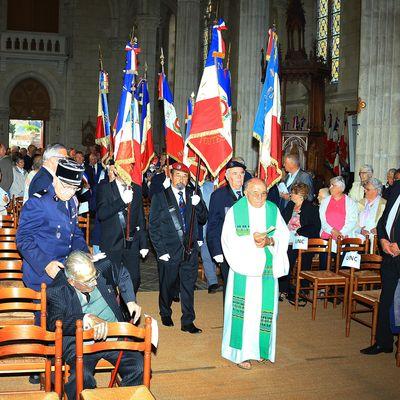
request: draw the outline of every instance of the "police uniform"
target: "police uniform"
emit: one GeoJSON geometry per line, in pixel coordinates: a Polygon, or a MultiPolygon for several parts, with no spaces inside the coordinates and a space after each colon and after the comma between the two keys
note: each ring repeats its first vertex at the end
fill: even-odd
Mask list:
{"type": "MultiPolygon", "coordinates": [[[[17,247],[23,258],[23,280],[26,286],[38,291],[42,282],[48,284],[53,281],[46,273],[45,268],[51,261],[56,260],[63,263],[72,250],[78,250],[89,252],[82,232],[78,225],[78,204],[74,195],[69,201],[62,201],[57,198],[53,185],[49,184],[48,188],[35,193],[23,206],[16,237],[17,247]]],[[[66,160],[60,160],[56,175],[64,182],[70,184],[80,181],[84,170],[79,164],[66,160]]]]}

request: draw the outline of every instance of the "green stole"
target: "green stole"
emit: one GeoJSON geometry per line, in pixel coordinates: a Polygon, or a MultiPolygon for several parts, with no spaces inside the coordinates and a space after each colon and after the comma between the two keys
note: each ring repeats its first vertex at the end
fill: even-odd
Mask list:
{"type": "MultiPolygon", "coordinates": [[[[271,335],[271,327],[273,318],[275,295],[275,282],[272,271],[272,262],[273,258],[269,248],[265,246],[266,262],[262,277],[262,302],[261,317],[259,331],[260,358],[268,359],[269,355],[271,335]]],[[[230,346],[236,349],[242,350],[244,314],[246,293],[246,285],[247,277],[238,273],[230,271],[234,273],[233,282],[232,317],[231,327],[230,346]]],[[[246,236],[250,235],[249,213],[247,197],[243,197],[234,204],[233,208],[236,233],[239,236],[246,236]]],[[[266,214],[266,231],[272,226],[276,227],[277,207],[272,203],[267,200],[265,204],[266,214]]]]}

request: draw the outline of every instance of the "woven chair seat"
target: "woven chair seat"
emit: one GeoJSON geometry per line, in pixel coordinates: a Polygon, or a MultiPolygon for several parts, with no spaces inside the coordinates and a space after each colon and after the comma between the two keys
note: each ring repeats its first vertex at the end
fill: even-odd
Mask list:
{"type": "Polygon", "coordinates": [[[1,281],[0,282],[0,288],[24,288],[25,286],[22,280],[3,280],[1,281]]]}
{"type": "Polygon", "coordinates": [[[59,400],[57,393],[53,392],[45,392],[33,391],[31,392],[25,392],[21,393],[17,392],[11,393],[1,393],[1,395],[0,396],[1,400],[59,400]]]}
{"type": "Polygon", "coordinates": [[[142,386],[128,387],[100,388],[92,389],[86,389],[82,391],[81,396],[82,400],[104,400],[108,399],[119,400],[153,400],[155,399],[147,387],[140,385],[142,386]]]}
{"type": "Polygon", "coordinates": [[[22,357],[9,357],[0,359],[0,372],[4,373],[14,371],[18,371],[18,373],[39,372],[45,372],[45,364],[46,358],[42,357],[20,356],[22,357]]]}
{"type": "Polygon", "coordinates": [[[313,281],[317,280],[321,282],[339,282],[344,284],[346,279],[345,277],[330,271],[322,270],[324,271],[303,271],[300,273],[300,277],[305,278],[306,278],[313,281]]]}
{"type": "Polygon", "coordinates": [[[369,303],[375,303],[379,302],[380,298],[381,291],[382,290],[378,289],[376,290],[356,291],[354,291],[352,296],[354,300],[355,299],[363,301],[363,300],[369,303]]]}

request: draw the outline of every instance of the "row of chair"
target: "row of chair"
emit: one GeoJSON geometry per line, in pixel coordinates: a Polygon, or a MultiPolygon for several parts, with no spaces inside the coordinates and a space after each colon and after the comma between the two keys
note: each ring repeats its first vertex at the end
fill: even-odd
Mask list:
{"type": "MultiPolygon", "coordinates": [[[[53,389],[61,399],[63,385],[68,374],[68,366],[62,363],[62,322],[57,320],[55,332],[48,332],[45,328],[32,325],[19,325],[18,330],[11,326],[7,326],[0,329],[0,374],[30,374],[35,373],[44,375],[43,386],[45,392],[49,392],[53,389]],[[55,374],[54,385],[52,385],[51,374],[53,370],[55,374]],[[54,359],[53,366],[50,360],[54,359]]],[[[144,367],[143,384],[150,389],[151,367],[151,318],[146,316],[144,328],[139,328],[129,323],[109,323],[108,338],[117,338],[117,340],[94,342],[93,330],[83,331],[82,321],[78,320],[76,324],[76,382],[77,398],[78,400],[83,389],[83,355],[103,351],[139,351],[144,353],[144,367]]],[[[86,389],[87,396],[91,391],[86,389]]]]}
{"type": "MultiPolygon", "coordinates": [[[[337,250],[334,256],[332,250],[332,239],[327,240],[319,239],[308,239],[308,249],[299,250],[296,267],[293,273],[293,279],[295,286],[295,306],[297,311],[301,298],[312,304],[312,320],[316,319],[317,299],[324,299],[324,308],[327,308],[328,299],[332,299],[334,308],[340,298],[343,302],[342,317],[346,317],[346,326],[345,331],[347,338],[350,333],[350,325],[353,320],[371,328],[371,346],[375,341],[381,281],[380,270],[382,258],[379,254],[369,254],[369,240],[363,241],[358,238],[347,238],[337,240],[337,250]],[[324,270],[314,270],[306,271],[302,270],[303,256],[308,253],[320,255],[325,253],[327,262],[324,270]],[[360,254],[360,269],[350,268],[342,268],[341,265],[344,255],[349,252],[356,252],[360,254]],[[371,322],[359,317],[359,314],[372,313],[371,322]],[[308,285],[301,285],[304,280],[308,285]]],[[[400,344],[398,344],[396,356],[396,365],[400,367],[400,344]]]]}

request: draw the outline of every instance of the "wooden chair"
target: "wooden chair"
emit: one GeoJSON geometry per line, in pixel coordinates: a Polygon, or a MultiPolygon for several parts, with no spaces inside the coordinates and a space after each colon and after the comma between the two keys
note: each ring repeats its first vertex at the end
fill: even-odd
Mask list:
{"type": "Polygon", "coordinates": [[[23,206],[23,197],[17,197],[13,196],[12,203],[13,201],[14,215],[14,216],[18,224],[18,221],[20,216],[21,210],[23,206]]]}
{"type": "Polygon", "coordinates": [[[375,339],[379,304],[381,289],[365,290],[358,290],[359,286],[369,284],[377,285],[381,283],[380,274],[380,270],[382,262],[382,257],[375,254],[363,254],[361,258],[360,270],[350,269],[349,298],[346,322],[346,337],[348,337],[350,333],[350,326],[351,320],[354,320],[370,328],[371,328],[371,345],[375,344],[375,339]],[[372,318],[371,322],[356,316],[359,314],[364,314],[367,313],[372,313],[372,318]],[[357,309],[357,304],[364,306],[362,309],[357,309]]]}
{"type": "Polygon", "coordinates": [[[85,236],[85,240],[88,246],[89,246],[90,238],[90,218],[89,213],[86,213],[84,216],[83,214],[78,216],[78,225],[83,231],[85,236]]]}
{"type": "Polygon", "coordinates": [[[34,324],[34,317],[33,312],[40,312],[40,325],[42,329],[46,329],[46,284],[42,283],[40,293],[28,288],[2,288],[0,291],[0,327],[11,325],[29,325],[34,324]]]}
{"type": "MultiPolygon", "coordinates": [[[[90,354],[102,351],[111,351],[115,350],[132,351],[139,351],[144,352],[144,361],[143,384],[148,388],[150,387],[151,367],[151,318],[146,316],[144,328],[139,328],[129,323],[108,323],[108,338],[138,338],[144,340],[140,342],[127,340],[109,341],[98,341],[91,344],[83,343],[87,340],[93,340],[93,329],[87,331],[83,331],[83,325],[81,320],[76,321],[76,380],[77,400],[83,389],[83,358],[85,354],[90,354]]],[[[87,394],[91,390],[85,390],[87,394]]],[[[102,362],[101,360],[98,365],[102,362]]]]}
{"type": "Polygon", "coordinates": [[[1,215],[0,218],[0,228],[17,228],[17,220],[15,216],[11,215],[1,215]]]}
{"type": "Polygon", "coordinates": [[[0,258],[0,281],[8,280],[17,281],[22,281],[23,274],[22,271],[22,260],[1,260],[0,258]]]}
{"type": "MultiPolygon", "coordinates": [[[[297,311],[299,299],[300,297],[312,303],[312,320],[315,320],[317,303],[317,299],[324,299],[324,308],[327,308],[327,302],[329,298],[337,299],[342,297],[344,301],[342,313],[342,316],[345,317],[345,303],[347,302],[348,282],[347,278],[338,274],[337,271],[333,272],[330,270],[331,266],[331,251],[332,241],[330,238],[328,241],[321,239],[308,239],[308,250],[299,250],[298,254],[296,278],[295,305],[297,311]],[[312,253],[327,254],[327,261],[326,270],[316,271],[302,271],[302,254],[306,253],[312,253]],[[329,294],[328,289],[331,287],[344,287],[344,294],[329,294]],[[301,287],[301,281],[304,280],[310,282],[310,286],[301,287]],[[309,292],[312,291],[313,293],[312,297],[309,295],[301,293],[301,291],[309,292]],[[323,288],[325,289],[325,294],[318,294],[319,289],[323,288]]],[[[336,307],[336,302],[334,302],[334,307],[336,307]]]]}
{"type": "Polygon", "coordinates": [[[30,374],[34,373],[39,374],[44,374],[44,388],[45,392],[50,392],[52,388],[51,375],[51,358],[55,359],[54,366],[55,376],[54,385],[54,389],[60,398],[62,391],[62,325],[61,321],[56,321],[56,332],[49,332],[42,328],[37,326],[32,326],[22,325],[17,329],[12,326],[5,327],[0,330],[0,375],[30,374]]]}
{"type": "Polygon", "coordinates": [[[22,260],[22,258],[17,248],[17,246],[15,242],[1,242],[0,240],[0,260],[22,260]]]}
{"type": "MultiPolygon", "coordinates": [[[[347,277],[345,278],[350,278],[350,270],[353,268],[341,268],[341,265],[343,258],[347,252],[356,252],[362,254],[368,253],[369,249],[369,239],[367,238],[364,240],[360,238],[348,238],[340,239],[340,237],[337,241],[337,249],[335,266],[335,270],[341,275],[347,277]]],[[[335,288],[335,296],[337,293],[337,288],[335,288]]],[[[347,308],[348,304],[345,304],[346,308],[347,308]]]]}
{"type": "Polygon", "coordinates": [[[16,240],[16,234],[17,230],[14,228],[0,228],[0,242],[15,242],[16,240]]]}

